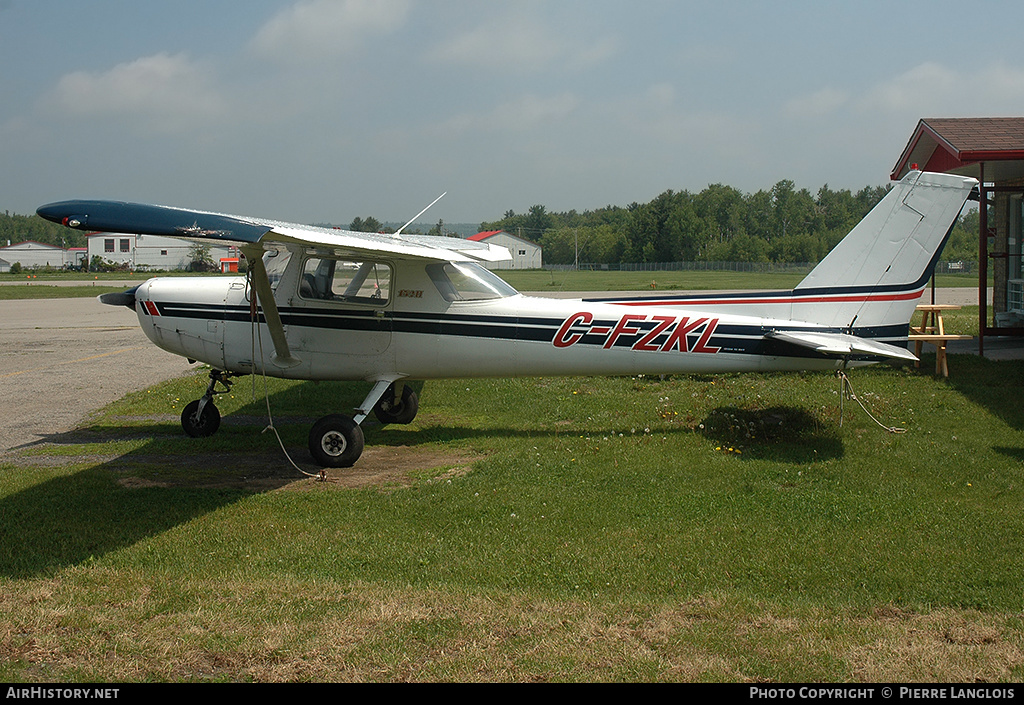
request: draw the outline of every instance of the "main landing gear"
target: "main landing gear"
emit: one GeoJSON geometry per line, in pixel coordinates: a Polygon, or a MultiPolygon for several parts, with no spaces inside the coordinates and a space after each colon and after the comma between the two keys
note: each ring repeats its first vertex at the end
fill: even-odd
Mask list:
{"type": "Polygon", "coordinates": [[[372,412],[382,424],[409,424],[414,418],[418,410],[418,398],[415,392],[401,381],[391,382],[384,380],[377,382],[358,409],[354,417],[337,414],[325,416],[316,422],[310,432],[308,442],[309,450],[315,462],[323,467],[341,468],[353,465],[360,456],[364,447],[364,438],[360,424],[372,412]]]}
{"type": "MultiPolygon", "coordinates": [[[[313,425],[309,434],[308,447],[315,462],[323,467],[341,468],[353,465],[359,458],[364,448],[364,436],[360,425],[372,411],[382,424],[407,424],[413,421],[418,411],[418,397],[413,389],[401,381],[380,380],[376,383],[355,413],[354,417],[338,414],[325,415],[313,425]]],[[[213,435],[219,428],[221,416],[213,402],[213,396],[230,391],[234,374],[230,372],[211,370],[209,384],[203,397],[188,404],[182,412],[181,423],[186,434],[192,437],[205,437],[213,435]],[[224,389],[216,389],[219,383],[224,389]]]]}

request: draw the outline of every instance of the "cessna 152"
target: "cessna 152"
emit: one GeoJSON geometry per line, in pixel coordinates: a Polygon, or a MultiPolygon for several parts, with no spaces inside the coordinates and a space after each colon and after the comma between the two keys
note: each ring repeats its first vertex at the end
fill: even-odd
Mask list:
{"type": "Polygon", "coordinates": [[[785,370],[831,370],[889,359],[917,360],[905,347],[909,322],[955,220],[978,182],[967,177],[914,171],[898,182],[874,209],[792,291],[625,299],[548,299],[522,295],[479,263],[509,259],[507,249],[455,238],[359,233],[159,206],[95,200],[64,201],[39,207],[39,216],[80,230],[161,235],[238,245],[249,263],[246,277],[154,278],[123,293],[102,295],[101,301],[134,309],[147,336],[162,349],[212,366],[206,394],[186,407],[180,420],[187,434],[198,437],[215,433],[221,420],[212,398],[236,376],[256,373],[303,380],[365,380],[373,386],[353,416],[331,414],[313,424],[308,449],[322,467],[348,467],[358,459],[365,445],[360,425],[372,411],[384,423],[409,423],[417,413],[418,399],[406,381],[457,377],[652,374],[785,370]],[[271,339],[273,354],[256,341],[271,339]]]}

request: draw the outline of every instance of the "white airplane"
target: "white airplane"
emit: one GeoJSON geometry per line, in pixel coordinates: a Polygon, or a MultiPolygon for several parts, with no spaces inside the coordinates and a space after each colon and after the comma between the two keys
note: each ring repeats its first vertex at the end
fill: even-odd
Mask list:
{"type": "Polygon", "coordinates": [[[246,277],[155,277],[124,293],[102,295],[101,302],[133,308],[146,335],[160,348],[212,367],[206,393],[183,410],[182,427],[192,437],[214,434],[221,420],[212,399],[238,375],[259,374],[302,380],[365,380],[372,388],[353,416],[331,414],[314,423],[308,449],[322,467],[348,467],[358,460],[365,443],[360,425],[372,411],[382,423],[410,423],[418,411],[418,398],[406,381],[461,377],[666,374],[785,370],[832,370],[884,360],[916,361],[906,347],[909,322],[952,226],[978,182],[968,177],[914,171],[907,175],[792,291],[625,299],[549,299],[522,295],[479,263],[510,259],[507,249],[455,238],[359,233],[159,206],[90,200],[65,201],[39,207],[39,216],[80,230],[151,234],[238,245],[249,263],[246,277]]]}

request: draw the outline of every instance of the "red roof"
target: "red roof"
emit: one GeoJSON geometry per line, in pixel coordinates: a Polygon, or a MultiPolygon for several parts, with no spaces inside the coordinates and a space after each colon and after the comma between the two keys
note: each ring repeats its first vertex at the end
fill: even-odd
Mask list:
{"type": "Polygon", "coordinates": [[[479,242],[487,239],[504,231],[500,230],[493,231],[489,231],[481,232],[466,239],[479,242]]]}
{"type": "Polygon", "coordinates": [[[16,248],[22,245],[37,245],[44,248],[49,248],[57,250],[61,250],[60,246],[40,242],[32,240],[28,240],[0,247],[0,249],[16,248]]]}
{"type": "Polygon", "coordinates": [[[1024,174],[1024,117],[1001,118],[935,118],[921,119],[891,174],[893,180],[901,179],[915,164],[920,170],[956,173],[978,177],[980,173],[979,163],[986,163],[985,177],[987,181],[1018,178],[1024,174]]]}

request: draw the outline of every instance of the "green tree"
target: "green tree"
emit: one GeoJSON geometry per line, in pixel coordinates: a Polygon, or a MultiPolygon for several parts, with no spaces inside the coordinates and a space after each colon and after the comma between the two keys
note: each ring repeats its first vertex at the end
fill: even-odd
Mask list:
{"type": "Polygon", "coordinates": [[[609,206],[591,211],[551,213],[542,205],[534,205],[523,215],[509,208],[501,220],[481,223],[480,230],[504,230],[539,242],[545,249],[545,261],[552,263],[572,263],[578,247],[580,262],[640,262],[694,260],[817,262],[888,192],[888,186],[866,187],[854,194],[847,190],[832,190],[826,183],[815,195],[806,189],[797,189],[793,181],[783,179],[770,188],[747,195],[728,185],[712,184],[698,194],[668,190],[646,203],[632,203],[625,207],[609,206]]]}
{"type": "Polygon", "coordinates": [[[356,217],[349,225],[349,230],[357,232],[362,232],[377,233],[382,231],[382,224],[375,218],[371,216],[364,219],[360,217],[356,217]]]}
{"type": "Polygon", "coordinates": [[[541,205],[535,205],[530,207],[528,212],[523,222],[523,230],[525,231],[527,239],[531,239],[542,242],[544,233],[553,227],[554,223],[552,216],[548,214],[545,206],[541,205]]]}
{"type": "Polygon", "coordinates": [[[427,232],[427,235],[434,236],[444,236],[448,234],[445,229],[444,223],[443,219],[439,219],[438,223],[427,232]]]}
{"type": "Polygon", "coordinates": [[[210,245],[202,242],[192,242],[189,247],[189,258],[190,262],[188,267],[190,271],[211,271],[216,270],[216,264],[211,255],[211,249],[210,245]]]}

